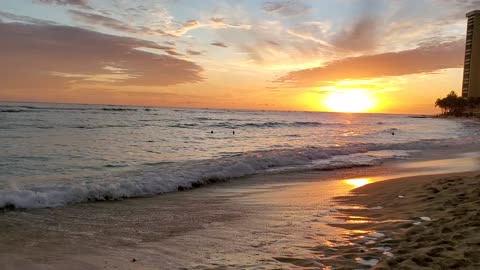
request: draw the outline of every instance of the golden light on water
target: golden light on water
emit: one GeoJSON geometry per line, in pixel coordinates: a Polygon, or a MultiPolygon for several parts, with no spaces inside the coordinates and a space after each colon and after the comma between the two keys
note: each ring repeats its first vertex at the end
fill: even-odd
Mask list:
{"type": "Polygon", "coordinates": [[[359,90],[354,89],[348,90],[333,91],[327,94],[323,100],[323,107],[327,108],[329,111],[338,112],[357,113],[362,112],[366,112],[373,109],[377,103],[373,95],[364,90],[359,89],[359,90]]]}
{"type": "Polygon", "coordinates": [[[350,179],[344,180],[345,183],[352,186],[353,188],[357,188],[368,184],[372,182],[369,178],[358,178],[354,179],[350,179]]]}

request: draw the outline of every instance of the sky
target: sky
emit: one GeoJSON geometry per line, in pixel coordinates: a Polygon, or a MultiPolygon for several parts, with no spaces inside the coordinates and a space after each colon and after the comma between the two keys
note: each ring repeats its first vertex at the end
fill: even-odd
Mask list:
{"type": "Polygon", "coordinates": [[[104,104],[180,107],[315,111],[338,111],[341,100],[347,100],[342,107],[354,106],[354,102],[366,105],[360,111],[392,113],[435,113],[434,101],[452,91],[461,92],[466,25],[465,13],[480,8],[480,0],[226,0],[222,1],[201,0],[0,0],[0,101],[17,101],[104,104]]]}

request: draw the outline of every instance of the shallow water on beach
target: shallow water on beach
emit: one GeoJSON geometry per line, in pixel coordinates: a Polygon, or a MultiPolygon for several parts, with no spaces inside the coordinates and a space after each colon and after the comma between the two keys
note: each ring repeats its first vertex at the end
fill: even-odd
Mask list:
{"type": "MultiPolygon", "coordinates": [[[[328,269],[329,265],[342,265],[347,258],[355,266],[355,256],[346,254],[339,256],[336,251],[339,247],[351,246],[357,248],[353,240],[376,236],[376,230],[345,229],[334,224],[350,224],[354,226],[376,223],[372,220],[351,216],[342,216],[341,211],[345,210],[332,199],[337,196],[346,196],[352,188],[393,177],[402,177],[422,174],[445,173],[445,169],[437,165],[443,163],[460,164],[467,159],[478,159],[480,153],[472,153],[451,157],[447,148],[436,152],[433,156],[437,163],[424,153],[414,161],[391,162],[387,165],[340,170],[297,172],[255,176],[192,190],[151,197],[120,201],[87,203],[58,208],[6,212],[0,216],[0,265],[4,269],[226,269],[328,269]],[[423,165],[414,170],[404,168],[415,167],[415,163],[423,165]],[[422,159],[430,160],[427,166],[422,159]]],[[[467,161],[467,165],[446,168],[450,171],[479,170],[479,164],[467,161]]],[[[387,222],[396,223],[405,221],[392,219],[387,222]]],[[[358,262],[357,268],[366,267],[358,262]]]]}
{"type": "Polygon", "coordinates": [[[257,174],[267,174],[285,171],[326,170],[375,165],[392,158],[404,158],[417,149],[438,148],[460,144],[467,144],[475,140],[480,129],[476,121],[454,121],[446,119],[414,118],[404,115],[322,113],[300,112],[248,111],[201,109],[180,109],[94,105],[81,105],[0,103],[0,208],[34,208],[53,207],[82,202],[146,196],[185,189],[208,183],[257,174]]]}

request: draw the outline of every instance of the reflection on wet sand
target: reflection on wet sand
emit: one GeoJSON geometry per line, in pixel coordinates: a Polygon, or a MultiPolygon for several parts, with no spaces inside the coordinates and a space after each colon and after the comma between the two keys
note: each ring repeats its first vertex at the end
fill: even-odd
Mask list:
{"type": "Polygon", "coordinates": [[[350,179],[342,180],[349,185],[350,185],[354,188],[357,188],[363,186],[372,182],[372,180],[368,178],[358,178],[354,179],[350,179]]]}

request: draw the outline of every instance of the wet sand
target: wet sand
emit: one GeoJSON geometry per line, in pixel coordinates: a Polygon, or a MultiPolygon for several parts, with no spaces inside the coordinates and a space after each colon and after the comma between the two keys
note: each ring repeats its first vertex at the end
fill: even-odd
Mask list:
{"type": "MultiPolygon", "coordinates": [[[[398,259],[403,246],[411,243],[399,237],[416,228],[437,229],[441,215],[459,215],[469,209],[437,204],[437,195],[452,193],[442,191],[444,187],[460,189],[464,186],[448,186],[449,182],[436,184],[440,192],[430,194],[428,185],[433,178],[421,177],[416,180],[402,180],[376,183],[356,190],[354,197],[350,191],[358,186],[395,177],[480,169],[477,162],[479,154],[447,156],[449,149],[434,153],[418,153],[415,159],[393,162],[380,166],[348,169],[323,172],[285,173],[274,175],[263,175],[231,181],[182,192],[122,201],[78,204],[61,208],[6,212],[0,215],[0,269],[254,269],[366,269],[364,264],[379,260],[377,267],[388,265],[390,259],[398,259]],[[411,208],[410,195],[416,204],[425,203],[425,208],[411,208]],[[395,196],[406,196],[396,200],[388,191],[395,190],[395,196]],[[418,220],[423,216],[431,217],[432,222],[418,220]],[[414,221],[423,222],[419,225],[411,225],[414,221]],[[366,244],[365,239],[376,243],[366,244]],[[368,211],[361,207],[373,208],[368,211]]],[[[440,254],[451,252],[449,242],[442,244],[443,250],[435,250],[440,254]]],[[[475,239],[467,236],[462,242],[470,248],[475,239]]],[[[451,223],[451,236],[447,241],[459,234],[451,223]]],[[[471,266],[475,263],[466,252],[465,258],[471,266]]],[[[401,266],[411,261],[407,259],[395,265],[401,266]]],[[[406,246],[405,250],[409,252],[418,247],[406,246]]],[[[409,237],[417,240],[421,236],[417,233],[409,237]]],[[[471,196],[459,193],[454,196],[471,196]]]]}
{"type": "MultiPolygon", "coordinates": [[[[339,202],[347,207],[341,210],[346,222],[333,225],[357,232],[352,238],[352,245],[338,247],[335,253],[366,265],[375,265],[374,269],[480,269],[480,172],[472,172],[403,178],[375,183],[352,190],[352,196],[336,198],[339,202]]],[[[337,260],[329,264],[335,269],[354,267],[354,264],[337,260]]]]}

